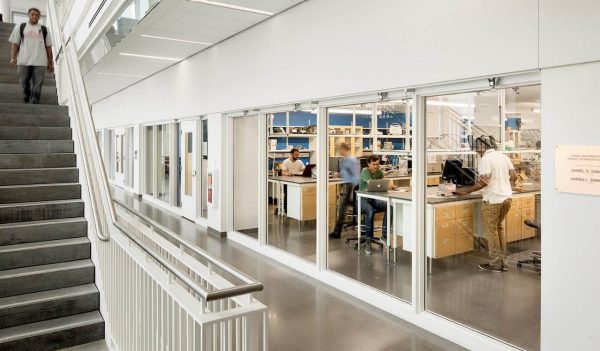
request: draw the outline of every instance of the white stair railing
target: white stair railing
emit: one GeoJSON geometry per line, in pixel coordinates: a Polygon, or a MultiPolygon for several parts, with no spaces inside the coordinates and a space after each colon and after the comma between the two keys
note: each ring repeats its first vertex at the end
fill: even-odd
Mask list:
{"type": "Polygon", "coordinates": [[[84,172],[88,198],[83,198],[92,211],[92,216],[87,216],[93,227],[89,236],[92,243],[94,261],[99,271],[96,282],[101,294],[101,311],[105,320],[109,347],[119,351],[136,350],[144,351],[151,350],[207,350],[236,351],[267,350],[267,308],[253,297],[253,293],[263,289],[262,284],[218,260],[154,221],[120,204],[117,211],[110,189],[96,135],[94,124],[75,46],[69,37],[66,41],[59,29],[55,0],[50,0],[49,7],[50,30],[60,46],[57,57],[57,79],[65,83],[75,136],[76,152],[84,172]]]}

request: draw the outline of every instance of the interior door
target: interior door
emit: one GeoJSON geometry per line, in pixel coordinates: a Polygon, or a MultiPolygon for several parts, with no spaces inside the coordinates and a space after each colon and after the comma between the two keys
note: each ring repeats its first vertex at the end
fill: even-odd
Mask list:
{"type": "Polygon", "coordinates": [[[191,220],[197,218],[197,206],[196,206],[198,177],[197,166],[198,151],[197,128],[197,120],[191,121],[182,121],[180,124],[180,149],[181,171],[180,175],[181,199],[181,207],[183,215],[191,220]]]}
{"type": "Polygon", "coordinates": [[[115,128],[115,143],[114,148],[115,156],[114,154],[115,170],[115,183],[121,186],[125,186],[124,156],[125,146],[124,144],[125,130],[124,128],[115,128]]]}

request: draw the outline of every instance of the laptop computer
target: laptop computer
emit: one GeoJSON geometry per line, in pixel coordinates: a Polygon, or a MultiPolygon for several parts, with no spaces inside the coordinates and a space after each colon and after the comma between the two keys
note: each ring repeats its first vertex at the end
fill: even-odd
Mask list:
{"type": "Polygon", "coordinates": [[[389,180],[385,179],[380,179],[378,180],[370,180],[368,183],[366,191],[371,192],[388,192],[389,180]]]}
{"type": "Polygon", "coordinates": [[[311,177],[312,175],[312,169],[317,165],[313,164],[308,164],[305,168],[301,176],[304,177],[311,177]]]}

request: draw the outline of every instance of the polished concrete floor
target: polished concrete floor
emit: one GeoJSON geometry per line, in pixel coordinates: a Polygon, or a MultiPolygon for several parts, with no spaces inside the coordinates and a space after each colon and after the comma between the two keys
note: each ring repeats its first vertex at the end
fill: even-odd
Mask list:
{"type": "Polygon", "coordinates": [[[87,344],[74,347],[60,350],[61,351],[109,351],[109,349],[104,340],[103,340],[87,344]]]}
{"type": "Polygon", "coordinates": [[[189,221],[139,200],[119,189],[115,189],[115,197],[126,202],[131,206],[194,242],[203,249],[263,283],[265,287],[263,292],[256,294],[257,298],[269,307],[269,350],[301,351],[320,350],[324,351],[381,350],[463,350],[459,346],[364,303],[338,290],[328,286],[231,241],[206,234],[205,230],[189,221]]]}
{"type": "MultiPolygon", "coordinates": [[[[540,275],[531,267],[517,268],[516,264],[519,259],[528,259],[527,254],[530,250],[540,250],[540,238],[535,238],[508,244],[510,271],[499,275],[477,269],[479,264],[487,262],[487,254],[484,248],[460,255],[432,260],[431,272],[427,281],[426,309],[430,311],[486,333],[528,350],[540,350],[540,275]]],[[[411,280],[412,260],[411,253],[399,249],[396,263],[388,263],[384,251],[373,248],[373,253],[369,255],[353,249],[352,245],[345,244],[345,238],[353,238],[357,235],[355,229],[350,228],[342,233],[342,239],[329,239],[328,244],[328,255],[327,260],[329,269],[411,303],[411,280]]],[[[313,220],[301,223],[293,219],[275,215],[272,206],[269,211],[267,238],[269,244],[314,263],[316,248],[316,224],[313,220]]],[[[252,236],[257,237],[257,230],[247,232],[252,236]]]]}

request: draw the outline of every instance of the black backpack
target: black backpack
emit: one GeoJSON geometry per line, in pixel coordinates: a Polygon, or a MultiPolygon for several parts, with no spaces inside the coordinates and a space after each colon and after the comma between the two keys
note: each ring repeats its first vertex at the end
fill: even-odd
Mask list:
{"type": "MultiPolygon", "coordinates": [[[[41,28],[42,33],[44,38],[44,43],[46,47],[46,39],[48,31],[46,26],[42,25],[41,28]]],[[[26,23],[21,23],[20,28],[20,32],[21,40],[23,40],[25,27],[26,27],[26,23]]]]}

